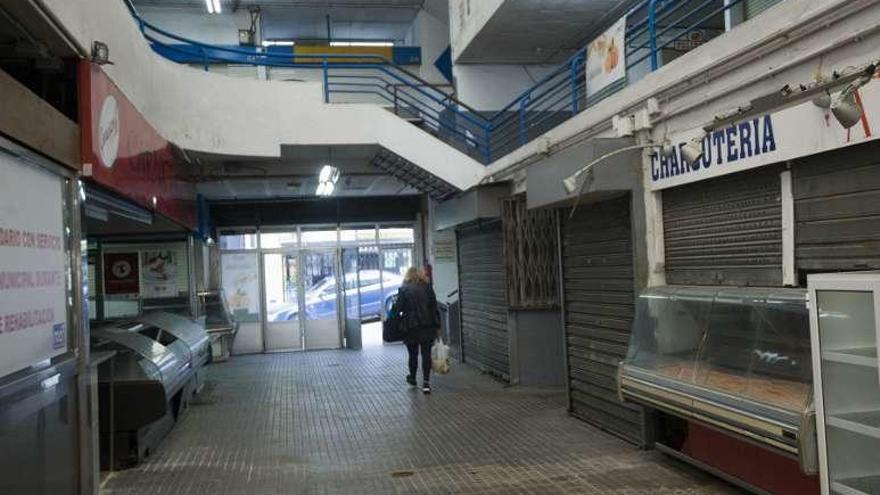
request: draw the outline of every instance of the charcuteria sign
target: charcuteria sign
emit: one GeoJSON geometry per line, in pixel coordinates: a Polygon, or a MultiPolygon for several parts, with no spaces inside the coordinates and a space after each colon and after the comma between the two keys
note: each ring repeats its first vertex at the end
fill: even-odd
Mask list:
{"type": "Polygon", "coordinates": [[[659,190],[798,158],[877,139],[880,131],[880,83],[875,80],[858,90],[856,100],[862,109],[862,117],[856,125],[848,129],[842,127],[828,109],[824,109],[809,102],[735,123],[707,134],[702,139],[702,156],[693,162],[688,162],[681,153],[681,148],[691,140],[704,133],[700,128],[672,136],[671,141],[676,144],[674,153],[669,156],[654,152],[650,157],[651,190],[659,190]]]}

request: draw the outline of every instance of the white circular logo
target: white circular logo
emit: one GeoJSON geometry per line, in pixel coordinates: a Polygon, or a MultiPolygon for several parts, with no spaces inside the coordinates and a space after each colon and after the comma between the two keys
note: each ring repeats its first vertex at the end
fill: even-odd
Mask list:
{"type": "Polygon", "coordinates": [[[119,112],[116,100],[112,95],[108,95],[105,99],[100,113],[98,129],[99,133],[99,153],[102,164],[108,168],[112,167],[117,157],[119,148],[120,132],[119,112]]]}
{"type": "Polygon", "coordinates": [[[121,260],[114,262],[111,268],[111,271],[115,277],[120,279],[128,277],[132,272],[132,265],[127,261],[121,260]]]}

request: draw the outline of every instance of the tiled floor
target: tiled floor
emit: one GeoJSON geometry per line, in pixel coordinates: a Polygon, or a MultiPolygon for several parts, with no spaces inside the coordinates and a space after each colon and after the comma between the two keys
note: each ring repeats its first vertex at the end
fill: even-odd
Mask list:
{"type": "Polygon", "coordinates": [[[504,494],[531,493],[640,494],[731,494],[740,492],[696,470],[652,452],[643,452],[566,415],[561,391],[511,389],[464,366],[457,366],[451,374],[434,379],[435,393],[427,397],[404,385],[405,350],[400,346],[378,346],[359,351],[337,351],[241,356],[209,368],[208,386],[185,417],[150,459],[140,467],[114,474],[103,489],[106,494],[243,494],[252,495],[346,493],[504,494]]]}

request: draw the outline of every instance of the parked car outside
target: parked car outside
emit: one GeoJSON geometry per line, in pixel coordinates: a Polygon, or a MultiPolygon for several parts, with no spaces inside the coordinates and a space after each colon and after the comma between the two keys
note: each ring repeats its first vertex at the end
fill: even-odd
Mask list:
{"type": "MultiPolygon", "coordinates": [[[[360,312],[362,320],[376,319],[389,310],[403,279],[401,275],[375,270],[360,270],[360,312]],[[382,276],[382,284],[379,283],[382,276]]],[[[306,290],[305,299],[306,318],[320,319],[334,318],[336,314],[337,296],[336,277],[327,277],[306,290]]],[[[268,321],[274,322],[295,320],[298,316],[298,304],[295,298],[295,294],[291,294],[291,301],[275,304],[269,307],[267,313],[268,321]]],[[[346,289],[346,298],[357,296],[357,272],[345,273],[346,289]]]]}

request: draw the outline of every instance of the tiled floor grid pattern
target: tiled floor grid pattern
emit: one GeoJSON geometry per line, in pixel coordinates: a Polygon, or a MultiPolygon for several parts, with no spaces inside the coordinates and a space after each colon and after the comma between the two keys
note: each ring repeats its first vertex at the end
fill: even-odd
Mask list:
{"type": "Polygon", "coordinates": [[[165,494],[173,495],[380,494],[688,494],[701,495],[741,493],[710,476],[654,452],[644,452],[566,415],[562,391],[509,388],[465,366],[456,366],[450,374],[434,379],[434,394],[427,396],[405,386],[405,349],[398,345],[373,347],[360,351],[330,351],[238,356],[225,363],[210,365],[207,387],[164,443],[139,467],[114,474],[103,488],[106,495],[165,494]]]}

